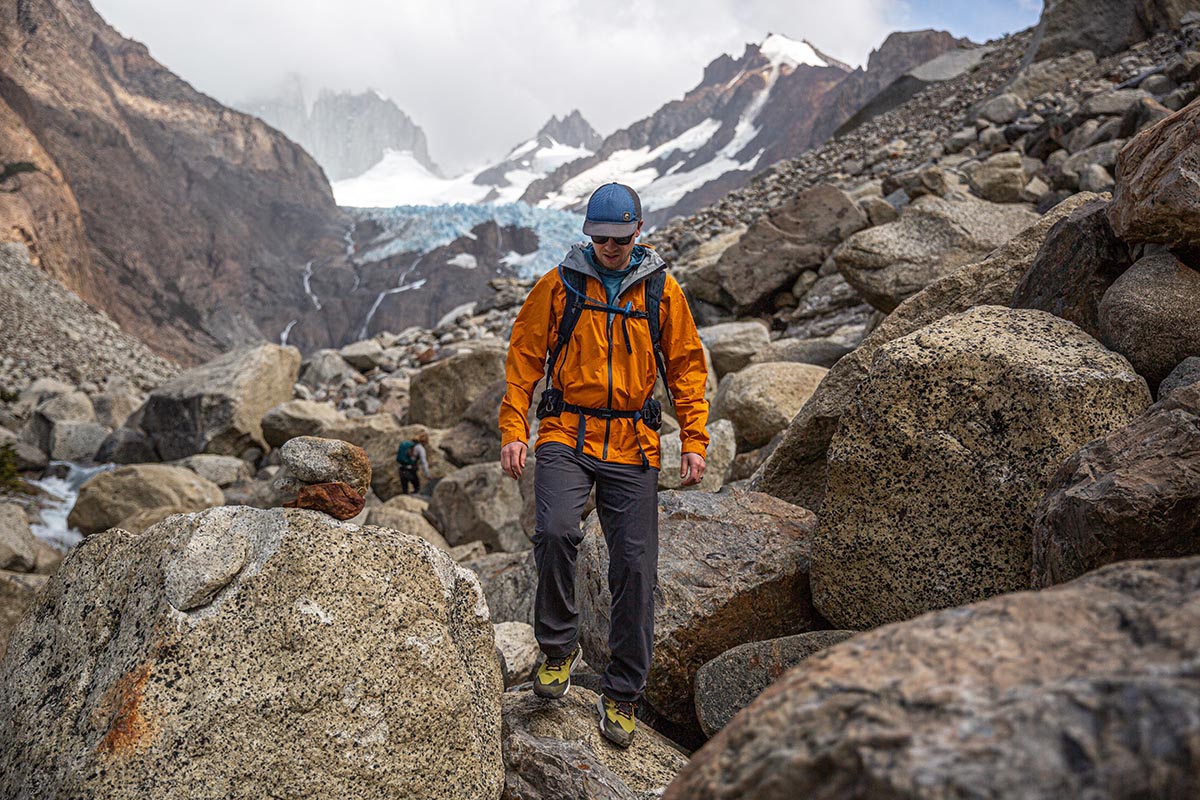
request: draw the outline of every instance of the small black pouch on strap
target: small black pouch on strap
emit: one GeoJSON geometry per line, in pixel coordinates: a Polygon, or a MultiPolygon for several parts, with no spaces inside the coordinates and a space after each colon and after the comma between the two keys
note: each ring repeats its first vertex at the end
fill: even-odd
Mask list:
{"type": "Polygon", "coordinates": [[[536,416],[539,420],[548,417],[561,415],[564,409],[564,397],[562,391],[556,388],[548,387],[542,393],[536,412],[536,416]]]}
{"type": "Polygon", "coordinates": [[[651,396],[645,403],[641,411],[641,421],[651,430],[657,431],[661,428],[662,422],[662,410],[661,403],[651,396]]]}

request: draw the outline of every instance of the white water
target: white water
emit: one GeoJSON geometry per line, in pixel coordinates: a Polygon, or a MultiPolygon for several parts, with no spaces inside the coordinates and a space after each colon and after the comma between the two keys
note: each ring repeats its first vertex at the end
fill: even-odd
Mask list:
{"type": "Polygon", "coordinates": [[[291,320],[281,333],[280,338],[280,346],[286,346],[290,332],[299,320],[291,320]]]}
{"type": "Polygon", "coordinates": [[[53,461],[50,466],[64,465],[70,468],[66,478],[50,477],[29,482],[49,494],[51,500],[40,508],[42,523],[29,526],[35,535],[63,550],[68,550],[84,539],[79,530],[68,526],[67,518],[78,496],[80,487],[94,475],[115,468],[115,463],[86,467],[82,467],[72,462],[53,461]]]}
{"type": "Polygon", "coordinates": [[[318,297],[312,291],[310,283],[313,270],[313,260],[306,263],[303,279],[303,283],[305,291],[318,311],[322,308],[318,297]]]}
{"type": "Polygon", "coordinates": [[[410,265],[401,272],[396,286],[380,293],[375,300],[363,324],[359,334],[359,340],[367,339],[369,325],[378,308],[386,296],[406,291],[420,288],[426,283],[426,279],[422,279],[410,284],[405,285],[405,280],[420,263],[424,256],[418,256],[410,265]]]}

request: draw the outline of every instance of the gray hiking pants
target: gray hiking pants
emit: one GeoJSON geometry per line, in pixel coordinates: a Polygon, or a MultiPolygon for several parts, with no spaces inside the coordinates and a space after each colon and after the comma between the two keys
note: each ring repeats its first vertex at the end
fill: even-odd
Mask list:
{"type": "Polygon", "coordinates": [[[539,579],[535,599],[535,635],[543,652],[552,658],[568,655],[577,644],[579,616],[575,598],[576,554],[582,539],[581,516],[594,482],[598,514],[609,552],[608,582],[612,597],[609,640],[610,660],[600,682],[605,695],[616,701],[637,701],[644,690],[650,665],[653,637],[654,591],[656,587],[658,551],[657,470],[634,465],[608,463],[577,452],[565,445],[552,442],[538,448],[535,455],[536,531],[532,538],[539,579]]]}

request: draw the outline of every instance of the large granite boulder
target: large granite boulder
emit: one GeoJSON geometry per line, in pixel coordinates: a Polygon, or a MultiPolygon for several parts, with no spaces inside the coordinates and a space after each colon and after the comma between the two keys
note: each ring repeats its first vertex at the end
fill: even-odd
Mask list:
{"type": "MultiPolygon", "coordinates": [[[[811,536],[817,520],[810,512],[758,493],[729,488],[717,494],[674,491],[660,493],[658,585],[655,601],[654,651],[645,697],[657,712],[677,725],[696,726],[692,686],[696,670],[720,653],[745,642],[803,632],[813,626],[817,618],[811,604],[808,573],[811,536]]],[[[577,595],[581,616],[580,640],[588,663],[600,673],[607,664],[611,596],[608,587],[608,550],[595,514],[587,522],[577,561],[577,595]]]]}
{"type": "Polygon", "coordinates": [[[481,585],[493,622],[497,623],[511,621],[532,624],[534,620],[533,601],[537,580],[536,565],[531,551],[511,553],[499,552],[464,561],[461,565],[475,573],[481,585]]]}
{"type": "Polygon", "coordinates": [[[347,362],[336,349],[322,349],[316,351],[305,360],[299,378],[301,383],[314,390],[326,387],[339,387],[345,382],[355,383],[363,377],[347,362]]]}
{"type": "Polygon", "coordinates": [[[813,549],[812,580],[815,607],[838,628],[863,629],[1030,586],[1033,513],[1059,465],[1083,445],[1126,424],[1150,406],[1149,389],[1123,358],[1110,352],[1072,324],[1042,312],[985,306],[938,321],[879,349],[866,379],[859,386],[830,447],[828,486],[813,549]]]}
{"type": "Polygon", "coordinates": [[[1011,302],[1012,307],[1039,309],[1073,322],[1095,338],[1099,339],[1099,306],[1104,294],[1112,284],[1133,262],[1128,246],[1113,233],[1107,214],[1110,203],[1103,199],[1096,199],[1083,205],[1056,223],[1049,231],[1030,268],[1014,291],[1011,302]]]}
{"type": "Polygon", "coordinates": [[[1193,356],[1184,359],[1159,385],[1157,399],[1164,399],[1175,390],[1200,382],[1200,356],[1193,356]]]}
{"type": "Polygon", "coordinates": [[[1104,294],[1099,307],[1100,339],[1109,347],[1125,356],[1154,389],[1185,358],[1200,355],[1200,272],[1191,268],[1168,252],[1142,258],[1120,276],[1104,294]]]}
{"type": "Polygon", "coordinates": [[[208,454],[197,454],[178,461],[172,465],[189,469],[198,475],[214,483],[223,489],[242,481],[249,480],[252,476],[250,466],[246,461],[230,456],[223,456],[208,454]]]}
{"type": "Polygon", "coordinates": [[[263,436],[261,419],[268,410],[292,398],[300,362],[299,351],[294,348],[266,344],[232,351],[205,364],[187,371],[153,391],[135,417],[162,460],[174,460],[198,453],[210,453],[240,457],[254,451],[264,452],[271,449],[263,436]]]}
{"type": "MultiPolygon", "coordinates": [[[[710,416],[707,428],[710,440],[705,457],[705,473],[700,483],[695,487],[698,491],[715,492],[721,488],[729,474],[736,452],[736,438],[733,424],[728,419],[714,419],[710,416]]],[[[679,430],[660,435],[660,468],[658,486],[659,490],[681,489],[680,471],[682,456],[682,445],[679,430]]]]}
{"type": "Polygon", "coordinates": [[[868,226],[866,215],[846,193],[831,185],[822,184],[798,193],[790,203],[766,213],[748,229],[738,242],[723,253],[715,269],[719,286],[727,298],[728,306],[738,314],[744,314],[763,305],[777,291],[791,286],[802,271],[819,267],[841,241],[868,226]]]}
{"type": "Polygon", "coordinates": [[[1200,135],[1200,100],[1144,131],[1130,141],[1121,152],[1117,164],[1117,184],[1109,217],[1116,234],[1128,243],[1151,242],[1175,246],[1200,247],[1200,135]]]}
{"type": "Polygon", "coordinates": [[[271,447],[276,448],[281,446],[290,439],[301,436],[313,436],[326,426],[335,424],[343,419],[343,415],[330,403],[304,400],[290,400],[268,410],[264,415],[261,422],[264,438],[271,447]]]}
{"type": "Polygon", "coordinates": [[[450,546],[442,535],[426,519],[420,511],[409,509],[395,503],[396,500],[408,500],[411,496],[401,495],[380,506],[368,509],[366,520],[367,524],[392,530],[419,537],[442,550],[449,550],[450,546]]]}
{"type": "Polygon", "coordinates": [[[1070,580],[1103,565],[1124,560],[1200,555],[1200,382],[1174,392],[1125,427],[1083,447],[1062,465],[1037,509],[1033,529],[1033,560],[1035,585],[1046,586],[1070,580]]]}
{"type": "Polygon", "coordinates": [[[37,564],[38,549],[36,537],[32,533],[24,508],[16,504],[0,502],[0,570],[28,573],[33,572],[37,564]]]}
{"type": "Polygon", "coordinates": [[[940,279],[908,299],[882,321],[860,346],[833,366],[785,432],[783,440],[752,478],[752,488],[819,512],[825,495],[828,447],[843,412],[869,368],[876,351],[886,343],[909,334],[941,318],[984,304],[1008,305],[1020,280],[1029,270],[1052,225],[1098,195],[1082,193],[1063,201],[1039,220],[979,262],[964,267],[940,279]]]}
{"type": "Polygon", "coordinates": [[[0,570],[0,664],[5,655],[11,633],[33,603],[35,598],[48,579],[47,575],[0,570]]]}
{"type": "Polygon", "coordinates": [[[736,372],[746,367],[756,355],[767,348],[770,343],[770,334],[766,325],[758,321],[722,323],[698,328],[698,334],[709,352],[717,379],[729,373],[736,372]]]}
{"type": "Polygon", "coordinates": [[[68,525],[86,534],[94,534],[115,526],[137,512],[162,507],[172,507],[183,510],[195,511],[224,504],[224,496],[220,487],[186,468],[157,464],[129,465],[98,473],[83,484],[68,517],[68,525]]]}
{"type": "Polygon", "coordinates": [[[832,253],[839,272],[872,306],[889,313],[905,299],[958,268],[979,260],[1038,220],[1037,215],[1023,206],[1011,204],[996,204],[974,199],[955,202],[928,194],[902,209],[900,220],[863,231],[848,239],[832,253]]]}
{"type": "Polygon", "coordinates": [[[686,758],[670,742],[648,726],[640,725],[634,745],[627,749],[616,748],[603,739],[596,723],[596,694],[580,686],[573,686],[571,692],[561,700],[548,702],[528,692],[507,692],[502,698],[502,736],[506,778],[503,800],[562,800],[567,797],[582,800],[642,800],[660,795],[686,762],[686,758]]]}
{"type": "Polygon", "coordinates": [[[49,454],[53,445],[53,436],[55,429],[59,424],[74,423],[96,423],[95,409],[87,395],[77,390],[50,395],[43,401],[37,405],[21,432],[22,440],[49,454]]]}
{"type": "Polygon", "coordinates": [[[79,422],[59,421],[54,424],[50,435],[48,455],[53,460],[82,462],[93,461],[95,455],[112,432],[110,428],[95,422],[79,422]]]}
{"type": "Polygon", "coordinates": [[[322,427],[318,435],[325,438],[339,439],[359,446],[367,453],[372,469],[372,489],[379,498],[386,501],[402,493],[396,461],[396,453],[401,443],[406,440],[415,440],[420,434],[428,434],[430,442],[425,448],[431,476],[435,479],[443,477],[453,471],[453,467],[446,459],[439,447],[442,431],[428,429],[422,425],[400,425],[391,413],[364,416],[359,418],[341,420],[322,427]]]}
{"type": "Polygon", "coordinates": [[[785,429],[812,395],[829,370],[814,365],[792,362],[755,363],[722,379],[711,414],[712,419],[727,419],[732,422],[736,433],[738,452],[750,451],[766,444],[777,434],[785,429]]]}
{"type": "Polygon", "coordinates": [[[444,434],[440,442],[440,448],[452,464],[459,467],[500,460],[501,438],[497,422],[500,406],[508,386],[504,380],[493,382],[466,410],[460,422],[444,434]]]}
{"type": "Polygon", "coordinates": [[[695,692],[697,717],[706,735],[712,737],[734,717],[788,670],[812,655],[854,635],[853,631],[828,630],[800,634],[740,645],[727,651],[701,667],[696,673],[695,692]]]}
{"type": "Polygon", "coordinates": [[[117,529],[82,543],[50,582],[13,634],[0,671],[0,793],[9,797],[193,798],[201,791],[223,795],[376,798],[413,797],[477,798],[499,796],[503,779],[500,745],[500,676],[491,623],[476,579],[436,549],[414,537],[337,522],[314,511],[225,507],[165,521],[137,538],[117,529]]]}
{"type": "Polygon", "coordinates": [[[772,686],[695,755],[666,793],[665,800],[706,800],[871,797],[933,799],[978,796],[984,786],[987,796],[1053,800],[1068,797],[1194,797],[1200,790],[1200,688],[1194,678],[1196,653],[1200,651],[1200,558],[1119,563],[1049,591],[1016,593],[864,633],[813,656],[772,686]]]}
{"type": "MultiPolygon", "coordinates": [[[[980,198],[995,203],[1018,203],[1025,199],[1025,187],[1028,182],[1021,153],[1014,151],[1007,151],[992,156],[982,161],[963,166],[971,188],[980,198]]],[[[996,100],[1008,97],[1013,98],[1024,111],[1024,103],[1013,95],[1000,95],[996,100]]]]}
{"type": "Polygon", "coordinates": [[[475,541],[483,542],[490,551],[500,550],[510,552],[526,550],[533,546],[522,529],[520,521],[522,502],[518,485],[504,474],[497,461],[465,467],[452,473],[440,481],[434,490],[429,507],[429,514],[438,529],[452,546],[475,541]]]}
{"type": "Polygon", "coordinates": [[[408,422],[436,428],[449,428],[459,423],[470,405],[498,381],[504,380],[506,352],[501,348],[484,347],[464,353],[459,353],[424,367],[412,376],[408,414],[408,422]]]}
{"type": "Polygon", "coordinates": [[[504,672],[505,689],[528,681],[541,660],[542,654],[531,625],[523,622],[508,621],[493,624],[496,648],[499,653],[504,672]]]}
{"type": "Polygon", "coordinates": [[[1044,9],[1030,49],[1030,56],[1037,61],[1081,50],[1088,50],[1101,57],[1120,52],[1158,32],[1179,28],[1186,12],[1198,10],[1195,0],[1176,0],[1169,2],[1138,0],[1044,0],[1044,9]]]}

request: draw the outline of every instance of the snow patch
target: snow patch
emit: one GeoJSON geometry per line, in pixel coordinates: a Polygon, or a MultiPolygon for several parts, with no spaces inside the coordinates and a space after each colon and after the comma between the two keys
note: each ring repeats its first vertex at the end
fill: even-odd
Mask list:
{"type": "Polygon", "coordinates": [[[813,47],[806,42],[793,40],[785,36],[771,33],[759,47],[761,54],[769,60],[774,69],[783,64],[793,67],[803,64],[820,67],[830,66],[827,62],[818,55],[813,47]]]}
{"type": "Polygon", "coordinates": [[[446,265],[458,267],[465,269],[476,269],[478,266],[478,260],[473,254],[467,253],[461,253],[446,261],[446,265]]]}

